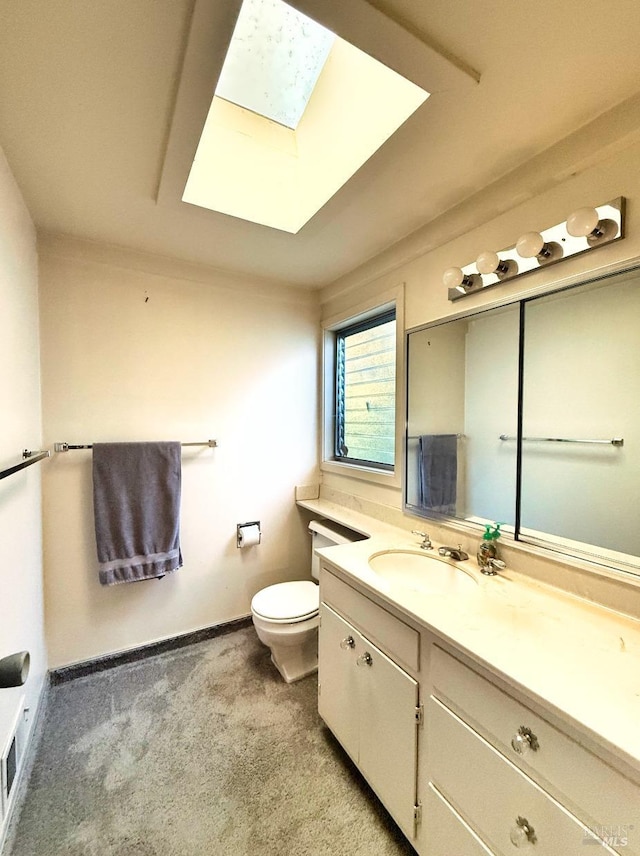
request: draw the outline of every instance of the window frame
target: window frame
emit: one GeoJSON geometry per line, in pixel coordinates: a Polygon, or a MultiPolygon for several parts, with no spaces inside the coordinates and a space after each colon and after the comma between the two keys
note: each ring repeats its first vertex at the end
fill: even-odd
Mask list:
{"type": "Polygon", "coordinates": [[[402,475],[402,454],[404,438],[404,415],[403,408],[405,381],[404,362],[404,283],[338,314],[323,319],[322,434],[322,451],[320,467],[321,471],[381,484],[393,488],[400,488],[402,475]],[[395,311],[396,337],[395,374],[395,448],[393,466],[358,459],[337,457],[335,447],[336,403],[336,340],[339,333],[352,330],[361,324],[365,330],[372,320],[388,316],[395,311]]]}

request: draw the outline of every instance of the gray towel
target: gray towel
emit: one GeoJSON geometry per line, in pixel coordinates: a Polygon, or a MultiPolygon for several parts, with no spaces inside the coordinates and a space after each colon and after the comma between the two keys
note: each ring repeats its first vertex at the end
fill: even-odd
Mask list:
{"type": "Polygon", "coordinates": [[[99,565],[99,579],[104,586],[161,577],[182,566],[179,533],[179,520],[181,485],[181,451],[179,442],[152,442],[148,443],[102,443],[93,445],[93,489],[96,541],[99,565]]]}
{"type": "Polygon", "coordinates": [[[456,434],[444,435],[422,435],[419,439],[419,470],[420,504],[425,508],[434,512],[454,516],[456,512],[457,470],[457,443],[458,439],[456,434]]]}

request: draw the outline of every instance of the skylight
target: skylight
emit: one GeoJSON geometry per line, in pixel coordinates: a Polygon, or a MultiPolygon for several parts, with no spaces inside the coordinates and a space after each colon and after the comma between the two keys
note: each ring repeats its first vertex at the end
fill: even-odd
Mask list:
{"type": "Polygon", "coordinates": [[[335,39],[334,34],[280,0],[244,0],[239,15],[215,94],[219,97],[292,129],[297,128],[335,39]]]}

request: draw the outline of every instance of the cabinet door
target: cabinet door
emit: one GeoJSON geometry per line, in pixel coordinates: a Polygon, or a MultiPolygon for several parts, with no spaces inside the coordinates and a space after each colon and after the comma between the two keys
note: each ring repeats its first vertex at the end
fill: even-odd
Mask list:
{"type": "Polygon", "coordinates": [[[383,803],[408,836],[414,836],[413,815],[416,791],[417,729],[415,714],[418,701],[418,683],[329,607],[322,603],[319,642],[319,714],[360,769],[383,803]]]}
{"type": "Polygon", "coordinates": [[[417,735],[416,708],[418,701],[418,683],[413,678],[364,638],[365,653],[358,653],[357,663],[360,719],[360,740],[359,767],[384,804],[409,838],[414,838],[414,808],[416,796],[417,735]]]}
{"type": "Polygon", "coordinates": [[[361,670],[356,667],[356,661],[359,654],[363,653],[362,638],[354,628],[323,603],[320,607],[321,621],[319,635],[319,691],[318,704],[319,714],[357,765],[359,758],[359,726],[357,681],[361,670]]]}

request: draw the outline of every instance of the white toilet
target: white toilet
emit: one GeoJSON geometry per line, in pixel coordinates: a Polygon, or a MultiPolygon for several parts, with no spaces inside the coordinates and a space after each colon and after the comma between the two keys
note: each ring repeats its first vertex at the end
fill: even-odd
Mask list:
{"type": "MultiPolygon", "coordinates": [[[[260,591],[253,597],[251,604],[252,619],[259,639],[271,650],[271,659],[286,682],[291,683],[318,670],[319,585],[311,581],[291,581],[272,585],[260,591]]],[[[333,523],[312,520],[308,526],[312,536],[312,551],[311,574],[317,580],[319,576],[319,558],[315,553],[315,549],[360,540],[364,536],[333,523]]]]}

